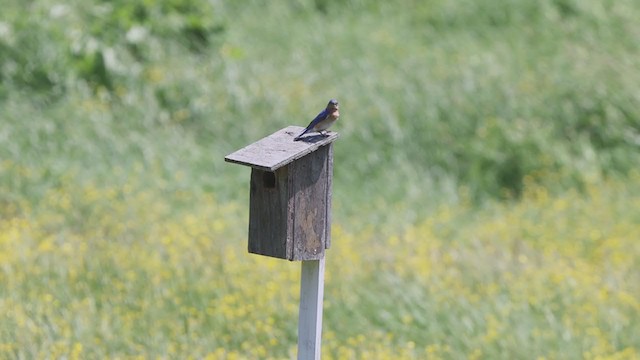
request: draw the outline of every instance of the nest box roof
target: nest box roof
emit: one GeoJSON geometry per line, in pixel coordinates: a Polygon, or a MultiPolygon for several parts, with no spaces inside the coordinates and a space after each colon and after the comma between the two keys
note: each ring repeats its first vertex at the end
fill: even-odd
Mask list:
{"type": "Polygon", "coordinates": [[[294,137],[301,133],[305,128],[297,126],[289,126],[278,131],[264,138],[230,154],[225,157],[225,161],[245,165],[254,168],[267,171],[274,171],[316,150],[320,147],[331,143],[337,139],[339,135],[335,132],[330,132],[326,136],[315,133],[307,134],[298,141],[293,141],[294,137]]]}

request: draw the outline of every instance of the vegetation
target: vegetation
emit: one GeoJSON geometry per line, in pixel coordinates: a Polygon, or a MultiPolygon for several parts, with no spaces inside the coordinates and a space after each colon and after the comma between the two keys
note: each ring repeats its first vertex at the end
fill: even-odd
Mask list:
{"type": "Polygon", "coordinates": [[[292,358],[295,352],[299,265],[246,254],[248,171],[222,162],[225,154],[290,124],[305,125],[332,96],[342,105],[335,154],[333,247],[328,253],[323,352],[326,358],[636,358],[640,356],[640,246],[640,173],[640,48],[638,44],[640,6],[634,1],[513,0],[376,2],[371,0],[270,2],[254,0],[230,4],[201,0],[28,1],[8,0],[0,17],[0,358],[292,358]]]}

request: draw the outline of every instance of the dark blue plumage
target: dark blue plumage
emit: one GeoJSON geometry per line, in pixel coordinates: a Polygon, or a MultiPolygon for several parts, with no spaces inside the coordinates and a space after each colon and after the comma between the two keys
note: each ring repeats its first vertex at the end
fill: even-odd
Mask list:
{"type": "Polygon", "coordinates": [[[324,110],[319,113],[310,123],[301,134],[294,138],[294,141],[300,140],[302,136],[308,132],[312,131],[316,131],[322,133],[327,129],[338,119],[339,115],[339,105],[337,99],[331,99],[324,110]]]}

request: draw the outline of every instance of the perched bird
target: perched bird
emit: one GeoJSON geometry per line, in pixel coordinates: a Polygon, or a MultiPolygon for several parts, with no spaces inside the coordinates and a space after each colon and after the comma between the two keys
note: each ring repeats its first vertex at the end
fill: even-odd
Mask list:
{"type": "Polygon", "coordinates": [[[331,99],[328,103],[325,109],[318,114],[310,123],[301,134],[294,138],[294,142],[300,140],[302,136],[308,132],[312,131],[319,132],[324,135],[329,127],[338,119],[339,115],[339,107],[337,99],[331,99]]]}

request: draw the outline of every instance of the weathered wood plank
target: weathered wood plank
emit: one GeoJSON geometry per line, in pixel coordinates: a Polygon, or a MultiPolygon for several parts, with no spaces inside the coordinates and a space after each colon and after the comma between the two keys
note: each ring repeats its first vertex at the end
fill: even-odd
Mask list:
{"type": "Polygon", "coordinates": [[[289,165],[290,176],[295,180],[290,190],[294,199],[293,208],[295,214],[293,226],[293,260],[315,260],[324,257],[327,220],[326,216],[327,208],[327,161],[331,148],[330,146],[323,146],[314,152],[289,165]]]}
{"type": "Polygon", "coordinates": [[[329,132],[326,136],[314,133],[305,136],[299,141],[293,141],[294,137],[303,131],[304,127],[294,126],[290,126],[276,132],[225,157],[225,161],[249,166],[258,169],[268,171],[274,171],[314,151],[320,147],[328,144],[336,140],[339,135],[335,132],[329,132]]]}
{"type": "Polygon", "coordinates": [[[327,145],[328,149],[328,153],[326,158],[327,162],[326,179],[327,179],[326,192],[326,206],[325,208],[326,212],[325,219],[326,217],[325,232],[325,249],[329,249],[331,245],[331,239],[332,209],[332,189],[333,167],[333,144],[327,145]]]}
{"type": "Polygon", "coordinates": [[[269,172],[256,169],[252,169],[250,187],[250,207],[248,252],[285,259],[290,259],[292,250],[290,232],[288,228],[289,218],[288,206],[289,202],[288,166],[273,172],[269,172]]]}

